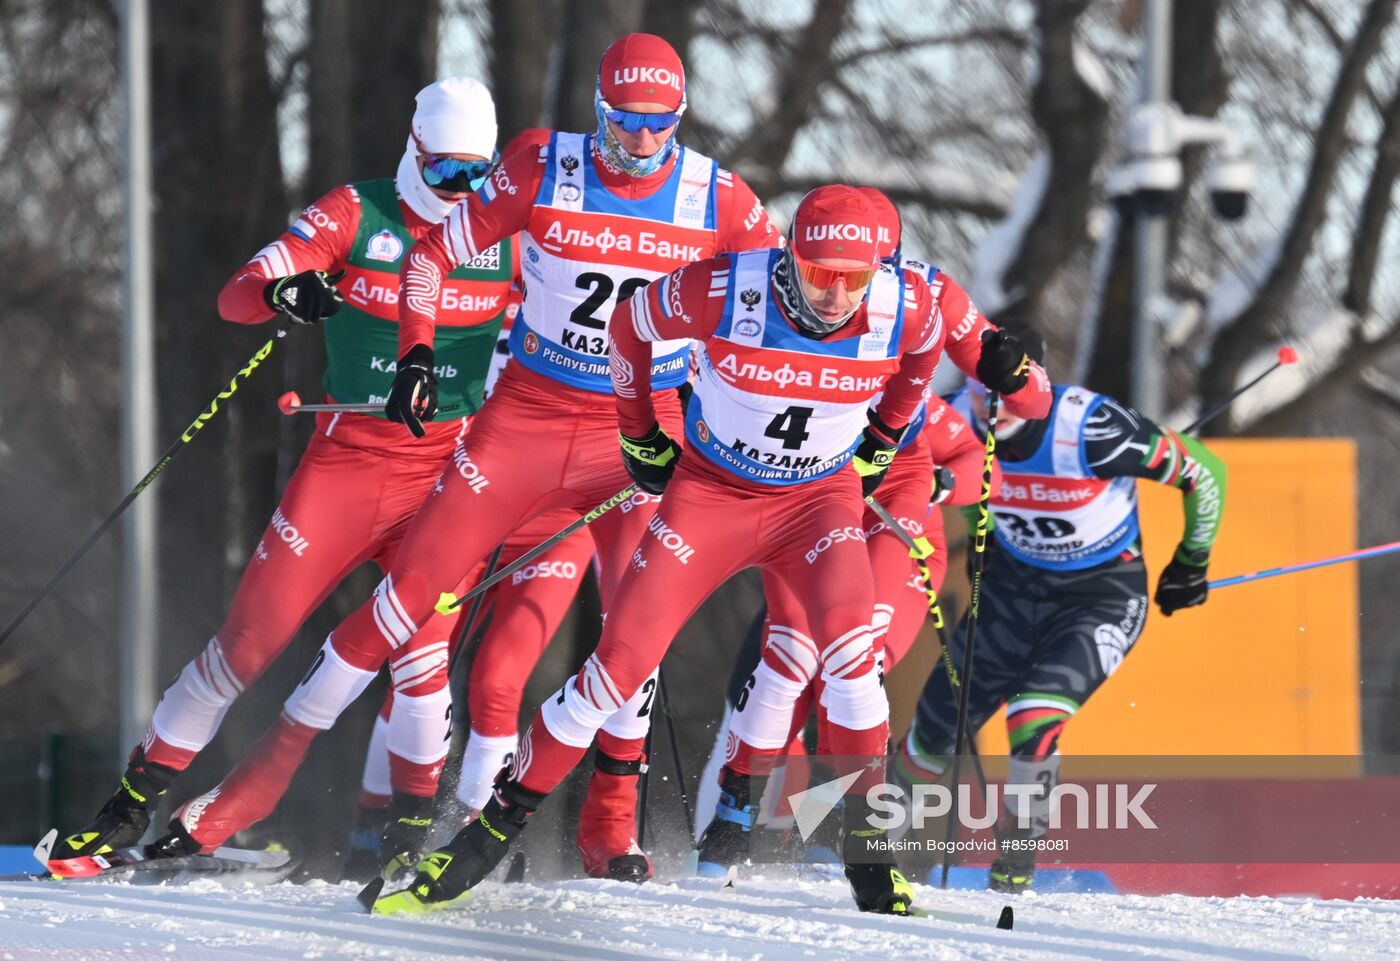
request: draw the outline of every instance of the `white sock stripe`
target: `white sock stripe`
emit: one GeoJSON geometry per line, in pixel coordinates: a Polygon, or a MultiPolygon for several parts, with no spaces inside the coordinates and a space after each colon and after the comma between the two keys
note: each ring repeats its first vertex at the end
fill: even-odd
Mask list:
{"type": "Polygon", "coordinates": [[[244,688],[230,668],[223,653],[221,644],[216,635],[206,647],[200,658],[202,667],[201,672],[214,691],[223,698],[232,699],[241,694],[244,688]]]}
{"type": "Polygon", "coordinates": [[[375,591],[372,611],[376,625],[385,639],[389,642],[392,648],[398,648],[407,642],[416,631],[412,623],[401,617],[400,611],[392,598],[392,584],[391,577],[387,575],[375,591]]]}
{"type": "Polygon", "coordinates": [[[816,652],[817,646],[814,640],[809,636],[800,632],[789,626],[778,624],[770,624],[768,629],[770,635],[781,635],[792,639],[816,652]]]}
{"type": "Polygon", "coordinates": [[[438,657],[417,661],[413,664],[403,669],[396,669],[392,671],[392,677],[393,685],[396,691],[419,685],[444,672],[448,662],[448,656],[444,650],[438,657]]]}
{"type": "Polygon", "coordinates": [[[447,641],[438,641],[417,650],[411,650],[396,660],[390,660],[391,671],[396,671],[419,659],[441,653],[445,656],[448,646],[447,641]]]}
{"type": "Polygon", "coordinates": [[[778,645],[770,645],[767,653],[771,653],[775,659],[779,661],[796,680],[807,676],[803,671],[802,666],[798,664],[788,652],[778,645]]]}
{"type": "Polygon", "coordinates": [[[602,693],[610,699],[612,710],[620,707],[625,701],[596,654],[591,655],[585,665],[585,670],[592,674],[597,676],[602,693]]]}
{"type": "Polygon", "coordinates": [[[1008,702],[1006,708],[1006,714],[1008,718],[1016,714],[1029,709],[1042,709],[1049,708],[1063,713],[1067,715],[1073,715],[1078,710],[1073,706],[1057,699],[1031,697],[1008,702]]]}
{"type": "Polygon", "coordinates": [[[408,616],[393,587],[392,575],[386,575],[385,580],[387,587],[387,596],[396,614],[409,629],[410,634],[417,633],[419,626],[408,616]]]}
{"type": "Polygon", "coordinates": [[[840,636],[823,650],[821,654],[821,659],[824,664],[838,651],[853,640],[863,635],[868,635],[870,629],[869,625],[862,625],[840,636]]]}

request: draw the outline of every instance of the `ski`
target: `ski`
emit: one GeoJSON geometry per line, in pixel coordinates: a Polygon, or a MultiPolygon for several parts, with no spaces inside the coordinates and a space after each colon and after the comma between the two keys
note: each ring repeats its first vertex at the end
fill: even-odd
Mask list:
{"type": "MultiPolygon", "coordinates": [[[[70,858],[43,858],[50,876],[56,879],[86,879],[133,872],[228,874],[248,872],[272,872],[289,866],[291,855],[283,849],[253,850],[221,846],[211,853],[170,857],[158,855],[152,845],[138,845],[119,849],[104,854],[70,858]]],[[[45,845],[42,841],[35,853],[39,856],[45,845]]],[[[46,853],[52,854],[50,845],[46,853]]]]}
{"type": "MultiPolygon", "coordinates": [[[[948,916],[932,909],[918,906],[910,906],[906,912],[906,916],[912,917],[929,918],[940,920],[946,920],[948,916]]],[[[1006,904],[1001,910],[996,923],[996,927],[1001,930],[1014,930],[1014,912],[1012,906],[1006,904]]]]}

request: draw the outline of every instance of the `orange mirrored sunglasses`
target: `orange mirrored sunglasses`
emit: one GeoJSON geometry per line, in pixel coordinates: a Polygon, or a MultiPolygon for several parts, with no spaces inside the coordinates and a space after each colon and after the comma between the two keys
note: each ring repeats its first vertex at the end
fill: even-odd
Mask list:
{"type": "Polygon", "coordinates": [[[805,282],[818,289],[828,289],[835,286],[838,280],[843,281],[847,290],[857,290],[869,285],[878,271],[878,266],[854,268],[839,268],[817,265],[803,260],[794,254],[794,261],[799,275],[805,282]]]}

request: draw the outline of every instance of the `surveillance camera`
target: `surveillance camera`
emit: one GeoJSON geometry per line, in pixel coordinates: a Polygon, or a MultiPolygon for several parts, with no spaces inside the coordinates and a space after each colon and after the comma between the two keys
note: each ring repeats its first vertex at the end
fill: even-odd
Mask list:
{"type": "Polygon", "coordinates": [[[1216,213],[1223,219],[1234,221],[1242,218],[1247,210],[1248,198],[1255,185],[1255,173],[1252,163],[1240,156],[1229,156],[1217,160],[1210,168],[1207,175],[1207,183],[1216,213]]]}
{"type": "Polygon", "coordinates": [[[1175,156],[1135,156],[1111,170],[1107,178],[1106,189],[1111,198],[1130,200],[1148,213],[1161,214],[1167,210],[1171,197],[1180,186],[1182,178],[1181,164],[1175,156]]]}

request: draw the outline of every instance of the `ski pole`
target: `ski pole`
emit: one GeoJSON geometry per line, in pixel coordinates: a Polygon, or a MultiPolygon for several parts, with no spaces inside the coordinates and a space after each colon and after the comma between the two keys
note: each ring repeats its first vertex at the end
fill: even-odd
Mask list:
{"type": "Polygon", "coordinates": [[[659,704],[667,722],[668,737],[676,775],[679,796],[687,824],[694,824],[686,783],[671,704],[664,679],[664,672],[658,667],[658,690],[659,704]]]}
{"type": "Polygon", "coordinates": [[[909,549],[911,557],[920,560],[931,554],[933,550],[931,544],[924,538],[915,539],[904,529],[882,504],[871,495],[865,498],[865,502],[877,516],[903,543],[909,549]]]}
{"type": "Polygon", "coordinates": [[[949,857],[957,826],[957,796],[959,783],[961,755],[967,738],[967,717],[984,567],[987,537],[990,525],[990,504],[996,443],[995,430],[1000,397],[996,390],[988,393],[988,414],[982,484],[974,542],[973,569],[962,672],[959,685],[951,784],[953,792],[952,808],[948,820],[940,887],[947,889],[950,865],[949,857]]]}
{"type": "Polygon", "coordinates": [[[383,413],[384,404],[356,403],[328,403],[304,404],[296,391],[288,391],[278,398],[278,407],[285,416],[300,413],[330,412],[337,413],[383,413]]]}
{"type": "Polygon", "coordinates": [[[1208,587],[1214,589],[1346,562],[1393,553],[1400,551],[1400,541],[1397,541],[1331,557],[1229,577],[1209,582],[1208,587]]]}
{"type": "Polygon", "coordinates": [[[195,418],[147,474],[139,481],[12,620],[0,634],[1,646],[27,617],[142,492],[167,468],[174,458],[220,410],[220,402],[232,397],[241,386],[271,353],[276,342],[286,335],[290,325],[281,326],[268,341],[260,347],[228,383],[195,418]]]}
{"type": "Polygon", "coordinates": [[[1179,432],[1183,434],[1193,433],[1228,407],[1234,400],[1257,384],[1279,367],[1294,364],[1297,360],[1297,352],[1291,345],[1279,348],[1278,359],[1272,365],[1248,383],[1238,388],[1226,397],[1211,407],[1188,426],[1179,432]]]}
{"type": "Polygon", "coordinates": [[[473,588],[459,598],[452,599],[446,594],[439,598],[436,609],[439,613],[447,613],[454,610],[466,601],[477,596],[526,565],[554,546],[629,499],[639,491],[637,485],[630,484],[555,534],[523,554],[491,576],[485,578],[473,588]]]}

